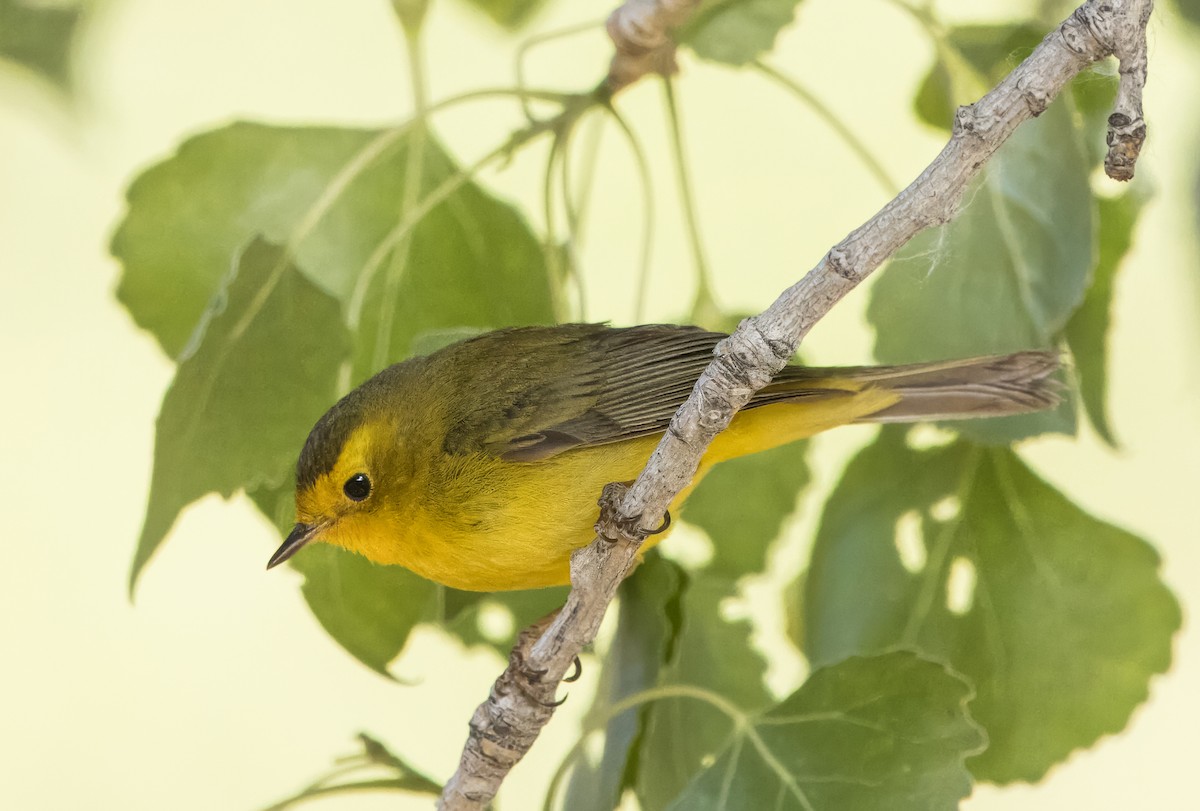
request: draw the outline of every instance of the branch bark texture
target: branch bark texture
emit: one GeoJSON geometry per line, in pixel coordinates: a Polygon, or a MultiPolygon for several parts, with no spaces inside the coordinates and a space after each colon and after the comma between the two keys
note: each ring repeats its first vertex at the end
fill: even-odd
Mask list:
{"type": "MultiPolygon", "coordinates": [[[[439,807],[447,811],[486,808],[509,770],[523,756],[553,713],[558,686],[576,656],[593,640],[610,601],[633,566],[641,541],[659,524],[675,495],[691,480],[708,445],[740,408],[790,360],[803,337],[834,305],[917,233],[953,219],[965,190],[991,156],[1022,122],[1041,113],[1075,75],[1094,62],[1114,54],[1120,62],[1120,90],[1109,123],[1107,169],[1114,179],[1130,179],[1146,132],[1141,101],[1147,65],[1145,31],[1154,0],[1089,0],[1050,33],[1024,62],[978,102],[957,109],[951,140],[920,176],[869,220],[832,248],[819,263],[760,315],[744,320],[734,334],[717,346],[713,358],[632,488],[611,484],[603,493],[597,540],[571,556],[572,591],[560,613],[526,629],[513,650],[509,664],[473,717],[458,771],[445,786],[439,807]]],[[[686,0],[632,0],[624,7],[653,7],[650,17],[663,33],[686,0]]]]}

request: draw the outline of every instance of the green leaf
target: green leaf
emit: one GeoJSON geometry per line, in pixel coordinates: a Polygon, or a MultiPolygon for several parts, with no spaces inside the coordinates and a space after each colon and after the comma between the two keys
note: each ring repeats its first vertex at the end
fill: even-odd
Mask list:
{"type": "MultiPolygon", "coordinates": [[[[426,216],[405,249],[398,249],[367,287],[354,379],[364,379],[381,367],[381,359],[401,359],[414,353],[418,336],[455,331],[468,338],[470,332],[526,324],[554,322],[549,276],[542,248],[522,216],[512,207],[501,203],[474,184],[467,184],[426,216]]],[[[429,145],[421,180],[428,193],[460,171],[436,145],[429,145]]],[[[430,344],[427,338],[420,348],[423,352],[430,344]]]]}
{"type": "MultiPolygon", "coordinates": [[[[388,666],[402,650],[413,628],[423,619],[438,594],[436,585],[398,566],[381,566],[343,549],[317,542],[289,560],[289,564],[304,575],[302,593],[314,615],[328,634],[350,654],[380,675],[391,678],[388,666]]],[[[283,486],[258,488],[249,493],[258,508],[275,522],[284,537],[295,521],[294,486],[290,480],[283,486]]]]}
{"type": "Polygon", "coordinates": [[[991,744],[969,764],[975,777],[997,782],[1036,781],[1073,751],[1123,728],[1135,707],[1146,699],[1150,677],[1169,668],[1172,637],[1180,624],[1180,606],[1159,577],[1157,553],[1142,539],[1086,514],[1031,471],[1008,449],[985,449],[963,442],[921,451],[907,448],[900,430],[886,430],[851,462],[824,510],[804,591],[803,649],[814,665],[903,646],[943,660],[977,686],[971,714],[986,728],[991,744]]]}
{"type": "Polygon", "coordinates": [[[1081,123],[1080,130],[1089,166],[1098,168],[1107,153],[1107,120],[1113,109],[1118,83],[1116,72],[1104,72],[1111,67],[1106,63],[1098,63],[1078,75],[1070,84],[1070,94],[1081,123]]]}
{"type": "Polygon", "coordinates": [[[793,21],[800,0],[702,0],[698,10],[674,33],[677,42],[688,47],[701,58],[741,67],[773,49],[778,33],[793,21]]]}
{"type": "Polygon", "coordinates": [[[719,572],[731,578],[765,569],[767,550],[779,533],[784,522],[794,512],[799,495],[811,479],[806,461],[807,443],[799,442],[764,452],[723,462],[709,472],[685,502],[681,516],[684,520],[705,530],[713,541],[714,558],[705,571],[710,573],[719,572]],[[736,509],[731,509],[731,502],[736,502],[736,509]]]}
{"type": "Polygon", "coordinates": [[[585,730],[603,728],[605,737],[602,758],[594,766],[580,760],[572,771],[562,808],[598,810],[617,808],[624,789],[634,782],[633,772],[640,753],[639,739],[649,708],[636,706],[608,719],[614,705],[657,684],[661,665],[670,655],[671,645],[678,632],[678,599],[682,575],[675,565],[652,550],[635,575],[622,583],[619,594],[617,627],[611,646],[605,655],[596,697],[583,725],[585,730]]]}
{"type": "Polygon", "coordinates": [[[48,4],[18,0],[0,0],[0,59],[10,60],[39,74],[60,88],[68,89],[71,82],[71,59],[72,45],[83,16],[83,8],[79,5],[48,4]]]}
{"type": "Polygon", "coordinates": [[[124,267],[116,295],[140,326],[152,332],[170,356],[179,353],[239,248],[258,232],[280,244],[292,244],[298,263],[313,282],[344,302],[368,257],[397,220],[406,169],[405,138],[398,132],[315,127],[289,128],[241,122],[185,140],[175,155],[147,170],[132,183],[127,193],[129,210],[113,237],[111,250],[124,267]],[[330,203],[323,217],[312,218],[323,206],[322,200],[330,203]]]}
{"type": "Polygon", "coordinates": [[[519,29],[529,22],[533,15],[545,5],[547,0],[465,0],[467,4],[476,8],[485,14],[498,25],[511,31],[519,29]]]}
{"type": "Polygon", "coordinates": [[[1099,435],[1111,446],[1116,447],[1116,440],[1109,420],[1106,401],[1107,383],[1108,333],[1115,278],[1124,257],[1132,243],[1134,229],[1142,208],[1148,198],[1140,184],[1116,198],[1098,200],[1099,253],[1092,284],[1081,306],[1067,324],[1065,335],[1073,356],[1082,402],[1089,419],[1099,435]]]}
{"type": "Polygon", "coordinates": [[[971,790],[971,780],[963,759],[985,747],[985,738],[966,712],[971,686],[947,668],[903,651],[867,658],[852,658],[814,671],[802,687],[778,705],[736,732],[724,753],[692,781],[669,809],[673,811],[794,810],[835,809],[842,811],[952,811],[971,790]]]}
{"type": "MultiPolygon", "coordinates": [[[[867,314],[876,330],[876,354],[883,362],[904,362],[1007,352],[1052,345],[1086,294],[1093,262],[1095,234],[1094,207],[1088,181],[1088,167],[1068,105],[1060,99],[1039,118],[1024,124],[994,157],[982,181],[969,190],[959,215],[948,225],[921,233],[899,252],[873,289],[867,314]]],[[[994,420],[964,422],[954,427],[981,441],[1004,442],[1046,431],[1074,432],[1074,409],[1069,401],[1055,411],[994,420]]]]}
{"type": "Polygon", "coordinates": [[[182,357],[177,373],[164,399],[157,423],[154,462],[147,513],[131,571],[131,587],[184,506],[213,490],[227,497],[240,488],[278,484],[280,472],[289,470],[312,424],[333,399],[336,372],[349,349],[337,302],[305,279],[286,252],[260,239],[249,244],[212,300],[182,357]]]}
{"type": "Polygon", "coordinates": [[[1179,16],[1184,20],[1195,25],[1200,25],[1200,0],[1175,0],[1174,4],[1177,8],[1179,16]]]}
{"type": "MultiPolygon", "coordinates": [[[[767,664],[751,643],[752,627],[747,619],[730,619],[725,607],[737,598],[737,581],[701,573],[688,580],[683,590],[679,610],[681,624],[670,659],[660,674],[659,685],[688,685],[706,689],[751,712],[768,707],[771,697],[763,682],[767,664]]],[[[729,737],[730,719],[711,706],[672,701],[654,703],[644,714],[643,737],[639,746],[635,790],[644,811],[656,811],[667,807],[712,756],[719,752],[729,737]]]]}
{"type": "Polygon", "coordinates": [[[936,61],[921,83],[914,99],[914,109],[920,119],[931,125],[948,131],[952,125],[956,108],[960,105],[973,102],[978,98],[977,86],[981,83],[992,86],[1024,59],[1041,40],[1046,32],[1027,23],[1012,24],[988,24],[953,27],[947,30],[936,61]],[[962,75],[973,72],[977,75],[973,77],[962,75]]]}
{"type": "MultiPolygon", "coordinates": [[[[704,569],[663,585],[660,570],[642,565],[623,599],[621,618],[636,611],[637,620],[621,626],[605,669],[609,693],[603,686],[592,713],[599,713],[630,693],[655,685],[686,684],[704,686],[748,706],[761,707],[770,699],[762,680],[766,665],[750,643],[752,627],[745,620],[729,620],[725,607],[737,599],[739,577],[765,569],[767,550],[795,506],[799,492],[808,481],[806,443],[795,444],[723,463],[710,472],[687,500],[681,517],[705,530],[713,538],[714,556],[704,569]],[[677,616],[678,628],[648,619],[677,616]],[[729,509],[730,498],[738,499],[738,510],[729,509]]],[[[608,726],[604,758],[595,768],[575,767],[568,807],[588,807],[581,798],[602,795],[605,808],[610,797],[620,798],[620,789],[633,784],[645,809],[665,808],[728,735],[728,721],[712,708],[663,703],[624,713],[608,726]]]]}
{"type": "MultiPolygon", "coordinates": [[[[361,130],[317,127],[288,128],[240,122],[191,138],[174,156],[144,172],[128,189],[129,210],[114,236],[111,250],[124,266],[117,295],[140,326],[151,331],[170,355],[178,353],[220,282],[233,255],[256,232],[293,247],[300,268],[319,286],[348,305],[369,259],[401,219],[411,144],[422,144],[421,187],[425,195],[462,172],[427,131],[418,139],[398,130],[361,130]]],[[[359,343],[368,365],[356,369],[360,380],[385,363],[402,359],[416,333],[452,327],[490,328],[551,320],[549,281],[539,243],[515,209],[466,181],[414,228],[406,263],[392,259],[369,282],[359,343]],[[395,349],[373,364],[380,314],[391,316],[396,326],[387,337],[395,349]]]]}

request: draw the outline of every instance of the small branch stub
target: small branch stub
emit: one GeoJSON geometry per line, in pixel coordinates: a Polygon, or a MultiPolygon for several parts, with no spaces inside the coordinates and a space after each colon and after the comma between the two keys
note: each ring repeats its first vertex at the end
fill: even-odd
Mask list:
{"type": "Polygon", "coordinates": [[[699,0],[628,0],[610,14],[606,27],[615,49],[606,81],[608,92],[615,93],[649,73],[671,74],[676,71],[675,54],[676,47],[671,35],[672,31],[686,21],[699,4],[699,0]]]}
{"type": "Polygon", "coordinates": [[[1153,0],[1133,0],[1113,14],[1113,24],[1110,31],[1112,52],[1119,62],[1118,90],[1113,113],[1108,117],[1107,152],[1104,163],[1106,174],[1115,180],[1128,181],[1134,177],[1135,165],[1147,136],[1147,127],[1143,117],[1142,97],[1148,71],[1146,27],[1154,5],[1153,0]]]}

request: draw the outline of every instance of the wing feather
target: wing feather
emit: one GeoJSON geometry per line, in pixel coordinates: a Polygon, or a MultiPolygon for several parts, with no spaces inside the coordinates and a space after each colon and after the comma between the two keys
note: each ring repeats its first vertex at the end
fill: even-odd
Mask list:
{"type": "MultiPolygon", "coordinates": [[[[470,413],[456,415],[444,446],[450,452],[483,451],[510,461],[534,462],[569,450],[662,433],[713,356],[714,346],[727,335],[697,328],[666,325],[612,328],[601,325],[569,325],[554,327],[526,327],[490,333],[443,350],[464,373],[490,367],[488,380],[463,380],[463,386],[487,385],[494,394],[485,398],[460,398],[478,403],[470,413]],[[480,355],[491,360],[480,363],[480,355]],[[506,360],[496,365],[497,356],[506,360]]],[[[750,406],[836,392],[798,390],[795,384],[784,390],[772,384],[757,395],[750,406]]],[[[785,370],[779,381],[791,381],[794,377],[785,370]]]]}

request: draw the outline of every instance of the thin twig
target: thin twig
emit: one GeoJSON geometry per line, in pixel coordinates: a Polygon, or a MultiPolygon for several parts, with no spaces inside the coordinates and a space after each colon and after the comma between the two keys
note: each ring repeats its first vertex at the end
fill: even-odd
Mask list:
{"type": "MultiPolygon", "coordinates": [[[[609,603],[634,564],[642,539],[660,523],[668,505],[691,479],[712,438],[729,424],[737,410],[784,366],[813,325],[893,253],[922,230],[948,222],[954,216],[963,194],[990,157],[1022,122],[1042,112],[1074,76],[1091,63],[1116,53],[1121,61],[1121,83],[1116,114],[1141,122],[1140,92],[1145,80],[1145,27],[1153,0],[1088,0],[1042,42],[1025,61],[978,102],[958,109],[951,139],[925,171],[883,209],[830,250],[821,261],[759,316],[747,319],[715,349],[715,355],[633,486],[608,485],[602,497],[597,541],[571,555],[572,590],[559,613],[524,630],[514,647],[508,666],[474,714],[458,771],[445,786],[439,805],[444,811],[485,808],[514,764],[525,754],[553,713],[558,685],[581,650],[593,640],[609,603]]],[[[1121,119],[1111,123],[1109,142],[1129,177],[1140,144],[1121,119]]]]}
{"type": "Polygon", "coordinates": [[[634,302],[634,319],[640,322],[644,316],[648,294],[653,245],[655,210],[653,185],[649,162],[641,142],[630,125],[610,103],[605,108],[617,125],[619,130],[625,137],[630,149],[641,184],[643,205],[642,234],[634,302]]]}
{"type": "Polygon", "coordinates": [[[696,200],[692,184],[689,162],[685,152],[679,108],[672,77],[663,75],[662,79],[668,117],[671,150],[677,180],[679,201],[683,210],[685,224],[692,255],[696,279],[696,289],[690,311],[694,323],[699,314],[708,315],[717,309],[713,293],[710,268],[705,253],[698,218],[696,200]]]}

